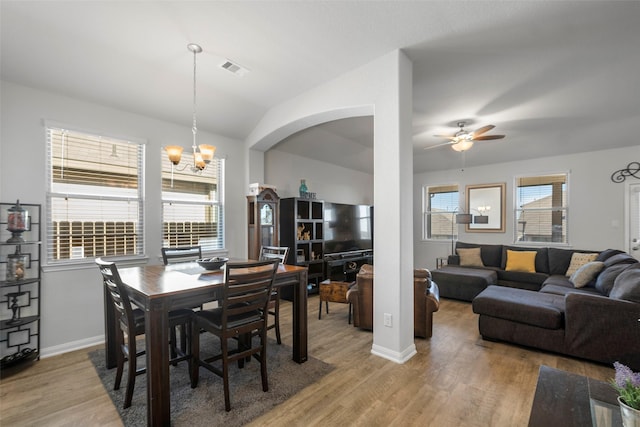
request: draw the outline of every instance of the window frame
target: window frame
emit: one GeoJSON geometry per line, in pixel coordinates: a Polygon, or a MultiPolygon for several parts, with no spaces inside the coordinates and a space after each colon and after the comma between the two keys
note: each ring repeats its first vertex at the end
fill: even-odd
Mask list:
{"type": "MultiPolygon", "coordinates": [[[[146,259],[145,188],[145,156],[147,141],[143,139],[113,134],[47,120],[44,123],[46,144],[46,194],[45,198],[46,214],[46,220],[44,226],[44,242],[45,254],[43,267],[49,270],[72,268],[76,266],[84,266],[93,265],[95,257],[107,257],[128,263],[132,262],[136,263],[146,259]],[[54,161],[53,144],[51,132],[67,131],[98,141],[102,139],[112,140],[118,143],[134,144],[137,157],[135,161],[137,172],[137,187],[135,191],[135,196],[119,195],[105,195],[101,188],[115,188],[111,186],[95,186],[96,192],[76,191],[54,191],[54,161]],[[90,200],[98,202],[110,201],[135,203],[137,212],[134,222],[134,253],[128,254],[110,254],[106,253],[60,259],[54,259],[54,207],[55,200],[66,198],[78,201],[85,201],[90,200]]],[[[117,239],[118,231],[114,228],[112,239],[117,239]]],[[[84,240],[86,236],[83,231],[79,236],[84,240]]],[[[84,221],[83,222],[94,223],[103,221],[84,221]]],[[[109,238],[106,230],[104,238],[109,238]]],[[[97,172],[94,178],[100,178],[97,172]]],[[[73,252],[71,245],[68,251],[73,252]]],[[[81,215],[83,211],[76,211],[81,215]]]]}
{"type": "MultiPolygon", "coordinates": [[[[514,244],[520,244],[530,246],[549,246],[560,247],[571,246],[570,242],[569,223],[570,225],[569,214],[570,171],[562,171],[558,172],[550,172],[535,174],[520,175],[514,177],[513,198],[513,240],[514,244]],[[518,191],[520,187],[519,182],[523,179],[535,180],[554,176],[564,176],[564,190],[562,196],[562,206],[558,207],[540,208],[523,209],[519,206],[518,191]],[[538,212],[547,212],[545,211],[558,212],[562,212],[561,217],[562,229],[564,237],[562,241],[552,241],[553,237],[549,240],[520,240],[519,234],[521,230],[519,219],[520,219],[520,212],[527,212],[531,213],[538,212]]],[[[551,180],[549,183],[539,185],[553,185],[551,180]]],[[[553,227],[553,218],[550,226],[553,227]]],[[[549,197],[554,197],[552,193],[549,197]]],[[[554,236],[552,231],[551,236],[554,236]]]]}
{"type": "MultiPolygon", "coordinates": [[[[460,211],[460,185],[456,183],[451,184],[431,185],[422,185],[422,241],[449,242],[453,239],[456,240],[459,235],[459,228],[455,224],[454,214],[460,211]],[[435,213],[430,210],[430,193],[429,189],[433,189],[440,188],[445,189],[448,187],[455,188],[455,191],[451,191],[448,193],[457,193],[457,206],[452,206],[450,210],[436,212],[439,213],[450,215],[453,226],[453,234],[447,234],[447,237],[437,238],[433,238],[430,230],[434,229],[431,223],[432,215],[435,213]]],[[[445,193],[445,191],[441,191],[441,193],[445,193]]]]}

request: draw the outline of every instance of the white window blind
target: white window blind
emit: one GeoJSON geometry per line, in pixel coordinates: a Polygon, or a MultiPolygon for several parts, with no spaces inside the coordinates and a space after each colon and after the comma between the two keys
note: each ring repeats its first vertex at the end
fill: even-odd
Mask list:
{"type": "Polygon", "coordinates": [[[101,256],[135,256],[144,254],[143,205],[143,178],[144,144],[62,128],[47,126],[48,164],[47,223],[46,244],[47,260],[50,265],[85,259],[89,261],[101,256]]]}
{"type": "Polygon", "coordinates": [[[555,174],[551,175],[523,177],[516,178],[516,194],[515,225],[514,229],[516,242],[568,243],[567,194],[568,174],[555,174]]]}
{"type": "Polygon", "coordinates": [[[441,186],[424,187],[423,228],[423,239],[440,239],[449,240],[457,237],[458,229],[455,225],[455,213],[458,209],[459,201],[458,185],[445,185],[441,186]]]}
{"type": "Polygon", "coordinates": [[[193,154],[184,150],[180,164],[172,170],[172,166],[165,152],[162,156],[163,243],[164,247],[192,246],[197,245],[201,246],[204,251],[215,251],[224,249],[224,215],[223,194],[224,160],[216,157],[207,166],[204,170],[194,173],[191,167],[193,163],[193,154]]]}

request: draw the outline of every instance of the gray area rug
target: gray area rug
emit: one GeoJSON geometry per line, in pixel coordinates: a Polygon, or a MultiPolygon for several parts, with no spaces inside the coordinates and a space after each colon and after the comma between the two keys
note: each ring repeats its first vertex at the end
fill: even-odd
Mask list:
{"type": "MultiPolygon", "coordinates": [[[[230,387],[231,411],[227,413],[224,407],[224,392],[221,378],[201,367],[198,388],[192,389],[189,382],[187,362],[182,362],[175,366],[170,366],[171,408],[172,426],[202,426],[207,425],[242,426],[268,411],[333,370],[331,365],[311,357],[303,365],[292,361],[292,350],[289,346],[276,344],[275,340],[269,339],[267,352],[268,366],[269,391],[262,392],[259,362],[254,359],[239,370],[235,362],[230,369],[230,387]]],[[[106,390],[113,402],[126,426],[146,426],[146,374],[140,375],[136,378],[132,406],[126,409],[122,408],[126,387],[127,364],[119,390],[113,390],[116,369],[105,369],[105,352],[102,348],[89,353],[89,356],[106,390]]],[[[219,350],[219,340],[206,332],[201,335],[201,357],[219,350]]],[[[144,366],[144,355],[138,359],[139,366],[144,366]]]]}

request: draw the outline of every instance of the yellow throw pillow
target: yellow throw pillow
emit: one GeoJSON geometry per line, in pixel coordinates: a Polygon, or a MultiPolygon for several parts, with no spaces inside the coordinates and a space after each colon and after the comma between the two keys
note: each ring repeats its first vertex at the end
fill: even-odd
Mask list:
{"type": "Polygon", "coordinates": [[[595,261],[598,255],[597,253],[582,253],[576,252],[572,254],[570,264],[564,276],[570,277],[581,267],[587,263],[595,261]]]}
{"type": "Polygon", "coordinates": [[[481,257],[481,248],[469,248],[467,249],[458,249],[456,250],[460,259],[459,263],[461,267],[462,266],[469,266],[484,267],[481,257]]]}
{"type": "Polygon", "coordinates": [[[537,252],[535,251],[517,251],[507,250],[507,254],[506,271],[518,271],[535,273],[535,259],[537,252]]]}

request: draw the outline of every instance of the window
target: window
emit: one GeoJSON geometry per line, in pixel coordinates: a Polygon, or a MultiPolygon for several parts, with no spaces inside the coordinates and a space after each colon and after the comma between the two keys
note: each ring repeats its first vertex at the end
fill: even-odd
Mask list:
{"type": "Polygon", "coordinates": [[[195,173],[192,171],[193,153],[183,153],[180,168],[186,167],[181,171],[174,167],[173,173],[171,163],[163,152],[162,163],[163,238],[163,246],[168,247],[200,245],[204,251],[224,250],[223,184],[224,168],[224,159],[214,158],[203,171],[195,173]]]}
{"type": "Polygon", "coordinates": [[[423,226],[423,239],[450,240],[458,236],[458,227],[456,227],[454,214],[458,210],[459,200],[458,185],[448,185],[444,186],[424,187],[423,226]]]}
{"type": "Polygon", "coordinates": [[[144,254],[143,211],[143,176],[144,144],[51,126],[47,126],[48,165],[47,214],[47,260],[50,265],[104,256],[121,255],[140,255],[144,254]]]}
{"type": "Polygon", "coordinates": [[[550,175],[516,178],[515,239],[515,242],[521,242],[568,243],[567,228],[567,192],[568,174],[556,174],[550,175]]]}

